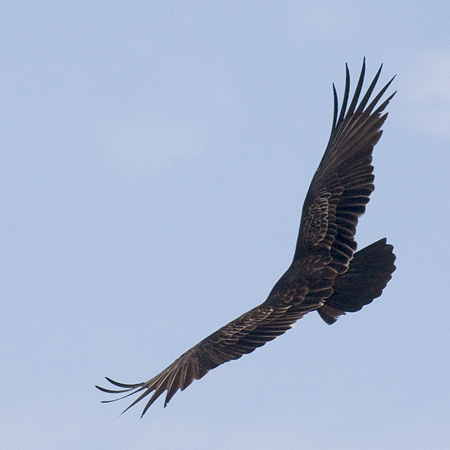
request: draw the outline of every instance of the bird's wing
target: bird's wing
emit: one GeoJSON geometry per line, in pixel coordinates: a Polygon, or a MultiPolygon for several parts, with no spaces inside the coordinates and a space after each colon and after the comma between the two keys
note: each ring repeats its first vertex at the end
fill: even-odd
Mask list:
{"type": "Polygon", "coordinates": [[[149,381],[135,384],[123,384],[107,378],[109,382],[121,389],[108,389],[97,386],[101,391],[116,394],[126,394],[118,398],[103,402],[111,402],[140,392],[140,395],[124,412],[153,392],[142,413],[142,416],[160,395],[166,392],[164,407],[178,390],[183,390],[191,384],[194,380],[202,378],[207,372],[222,364],[231,360],[237,359],[243,355],[251,352],[289,330],[294,322],[312,309],[317,309],[322,303],[302,305],[302,301],[309,290],[304,282],[292,288],[296,298],[288,304],[284,303],[281,298],[278,302],[271,302],[267,301],[224,326],[203,340],[186,352],[164,370],[149,381]]]}
{"type": "Polygon", "coordinates": [[[346,82],[343,103],[339,112],[336,90],[333,84],[334,102],[334,116],[331,134],[326,150],[309,188],[303,207],[299,234],[294,257],[294,262],[312,253],[326,257],[331,257],[330,267],[336,270],[338,274],[345,273],[356,249],[355,235],[358,218],[363,214],[370,195],[374,189],[373,179],[372,152],[382,133],[381,128],[387,116],[382,113],[396,92],[378,105],[383,95],[391,83],[393,78],[383,87],[370,103],[369,102],[381,72],[382,65],[358,105],[358,101],[362,90],[365,72],[365,60],[354,95],[348,108],[350,82],[349,69],[346,65],[346,82]]]}

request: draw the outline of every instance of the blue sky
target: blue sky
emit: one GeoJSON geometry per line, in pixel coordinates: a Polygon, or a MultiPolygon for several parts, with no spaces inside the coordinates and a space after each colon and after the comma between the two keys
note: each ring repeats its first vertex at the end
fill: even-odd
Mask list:
{"type": "Polygon", "coordinates": [[[236,448],[259,449],[449,449],[450,430],[448,254],[450,135],[450,43],[448,2],[329,2],[261,1],[195,2],[30,2],[4,1],[0,16],[1,211],[1,375],[0,440],[6,449],[222,449],[236,448]],[[382,83],[397,74],[392,89],[398,89],[374,157],[376,190],[356,233],[360,248],[384,236],[395,246],[397,271],[382,296],[359,313],[346,315],[330,328],[314,313],[299,321],[293,330],[250,355],[218,368],[174,398],[165,410],[159,400],[140,421],[140,406],[117,418],[127,403],[100,404],[106,396],[93,388],[105,375],[126,383],[150,379],[196,342],[264,300],[293,256],[303,198],[328,140],[332,117],[332,81],[342,99],[346,61],[355,82],[365,55],[370,78],[383,62],[382,83]]]}

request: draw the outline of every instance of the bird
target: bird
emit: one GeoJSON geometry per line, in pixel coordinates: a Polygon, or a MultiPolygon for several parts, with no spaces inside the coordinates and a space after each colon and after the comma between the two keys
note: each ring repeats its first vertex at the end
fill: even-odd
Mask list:
{"type": "Polygon", "coordinates": [[[296,322],[309,312],[316,311],[329,326],[345,313],[358,311],[381,295],[396,268],[393,247],[384,238],[358,251],[355,236],[358,219],[365,211],[371,194],[374,190],[374,176],[372,162],[373,149],[382,135],[382,127],[389,113],[384,111],[396,92],[382,100],[394,77],[371,99],[381,73],[382,64],[360,101],[367,66],[364,58],[358,81],[350,102],[350,72],[346,63],[346,80],[342,104],[339,109],[337,92],[333,83],[334,109],[331,132],[327,146],[307,192],[302,211],[298,236],[292,263],[274,286],[265,301],[216,331],[188,350],[156,376],[145,382],[130,384],[121,383],[105,377],[115,388],[95,387],[104,392],[121,396],[102,402],[107,403],[138,394],[137,398],[124,410],[122,414],[141,401],[147,399],[141,418],[158,398],[165,393],[164,408],[178,391],[186,389],[193,381],[198,380],[220,365],[250,353],[291,329],[296,322]]]}

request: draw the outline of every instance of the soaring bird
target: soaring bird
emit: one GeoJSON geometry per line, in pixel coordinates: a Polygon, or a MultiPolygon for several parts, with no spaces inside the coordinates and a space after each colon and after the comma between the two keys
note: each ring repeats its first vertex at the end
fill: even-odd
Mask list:
{"type": "Polygon", "coordinates": [[[356,251],[355,233],[358,219],[365,211],[370,195],[374,190],[374,178],[372,162],[373,148],[383,134],[381,128],[387,117],[387,113],[383,113],[395,92],[386,99],[381,101],[393,78],[370,101],[382,69],[382,65],[360,101],[365,73],[365,59],[357,85],[349,106],[350,74],[346,64],[346,82],[342,105],[339,112],[337,93],[333,83],[334,111],[331,134],[325,152],[312,180],[304,202],[298,238],[292,263],[273,288],[264,302],[221,328],[188,350],[160,373],[148,381],[134,384],[124,384],[106,378],[116,389],[109,389],[97,386],[103,392],[122,395],[105,403],[121,399],[134,394],[140,394],[124,412],[151,394],[142,412],[141,418],[159,396],[165,392],[165,407],[177,391],[186,389],[193,381],[201,378],[217,366],[251,352],[292,328],[295,322],[311,311],[317,311],[326,324],[333,324],[341,314],[357,311],[380,296],[395,269],[393,247],[383,238],[361,250],[356,251]]]}

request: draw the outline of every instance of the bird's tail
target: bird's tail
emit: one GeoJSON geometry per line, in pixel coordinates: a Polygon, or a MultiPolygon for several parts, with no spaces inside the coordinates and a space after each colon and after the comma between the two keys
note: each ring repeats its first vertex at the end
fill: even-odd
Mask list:
{"type": "Polygon", "coordinates": [[[368,304],[381,295],[382,291],[387,284],[396,268],[394,264],[395,258],[392,245],[386,244],[386,239],[384,238],[355,253],[347,272],[342,275],[337,277],[334,287],[334,292],[326,301],[322,307],[318,309],[318,313],[325,322],[329,324],[334,324],[339,316],[349,312],[359,311],[364,306],[368,304]]]}

